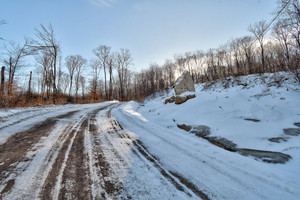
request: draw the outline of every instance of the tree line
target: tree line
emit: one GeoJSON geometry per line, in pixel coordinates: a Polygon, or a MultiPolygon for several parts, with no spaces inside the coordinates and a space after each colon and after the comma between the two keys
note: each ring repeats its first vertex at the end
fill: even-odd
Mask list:
{"type": "MultiPolygon", "coordinates": [[[[24,44],[16,44],[11,42],[5,45],[2,61],[0,95],[0,107],[7,107],[21,105],[30,105],[34,102],[39,103],[51,103],[55,104],[66,103],[86,103],[117,99],[122,101],[133,100],[140,100],[156,91],[172,87],[177,78],[185,69],[189,70],[196,84],[227,77],[270,72],[275,73],[281,71],[290,71],[300,83],[300,8],[298,0],[278,0],[278,7],[271,22],[261,21],[250,25],[248,29],[250,35],[232,39],[216,48],[212,48],[205,51],[199,50],[176,55],[171,59],[167,59],[163,65],[151,64],[148,69],[137,72],[132,70],[133,62],[132,55],[128,49],[122,49],[113,52],[111,47],[101,44],[92,51],[94,57],[88,61],[80,55],[69,55],[63,59],[60,45],[55,36],[54,29],[51,25],[47,26],[42,25],[37,29],[34,37],[25,39],[24,44]],[[16,72],[24,66],[24,60],[29,56],[34,57],[37,74],[35,78],[36,85],[33,85],[31,72],[27,83],[22,82],[18,83],[15,79],[16,72]]],[[[6,24],[2,20],[0,24],[6,24]]]]}
{"type": "Polygon", "coordinates": [[[175,55],[173,59],[167,59],[163,65],[151,64],[149,69],[143,71],[135,76],[135,83],[141,83],[134,85],[139,95],[144,96],[150,95],[154,92],[173,86],[175,81],[176,76],[180,75],[185,69],[189,70],[195,83],[201,83],[215,80],[231,76],[237,76],[253,74],[274,73],[281,71],[289,71],[296,80],[300,83],[300,5],[299,0],[279,0],[277,9],[273,19],[269,22],[262,20],[252,24],[248,27],[249,35],[232,39],[216,48],[212,48],[205,51],[199,50],[175,55]]]}
{"type": "Polygon", "coordinates": [[[27,37],[22,45],[10,42],[5,46],[5,50],[1,74],[0,107],[7,107],[28,104],[32,104],[32,102],[43,103],[79,103],[96,102],[115,99],[122,100],[128,100],[130,95],[129,88],[130,80],[132,73],[129,68],[132,64],[132,55],[128,49],[121,49],[116,52],[111,51],[111,47],[104,45],[100,45],[93,50],[94,58],[89,62],[80,55],[69,55],[63,60],[61,54],[61,47],[55,36],[52,25],[47,26],[41,25],[36,31],[35,37],[28,39],[27,37]],[[35,90],[32,89],[32,72],[30,72],[30,76],[28,84],[23,82],[18,84],[15,79],[15,75],[18,70],[24,67],[24,60],[29,56],[33,56],[37,72],[35,90]],[[82,71],[90,71],[92,75],[84,73],[82,71]],[[104,75],[104,80],[100,79],[102,74],[104,75]]]}

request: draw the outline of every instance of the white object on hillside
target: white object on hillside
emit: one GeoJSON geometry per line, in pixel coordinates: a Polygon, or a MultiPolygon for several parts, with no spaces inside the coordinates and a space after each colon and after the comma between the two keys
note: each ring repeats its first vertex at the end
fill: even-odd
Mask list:
{"type": "Polygon", "coordinates": [[[195,92],[195,89],[193,80],[189,72],[190,71],[185,70],[182,75],[178,78],[175,84],[174,91],[175,89],[175,94],[178,95],[182,94],[182,93],[190,91],[191,92],[195,92]]]}

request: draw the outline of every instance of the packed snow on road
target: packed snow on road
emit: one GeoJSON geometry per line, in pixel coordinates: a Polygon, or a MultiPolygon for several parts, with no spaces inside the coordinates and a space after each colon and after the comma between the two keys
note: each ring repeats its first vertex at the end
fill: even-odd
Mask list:
{"type": "Polygon", "coordinates": [[[0,110],[0,199],[300,199],[300,87],[284,73],[261,75],[252,75],[196,85],[195,97],[182,104],[164,103],[165,99],[174,95],[174,90],[157,93],[141,103],[132,101],[125,103],[114,101],[95,104],[77,105],[46,106],[0,110]],[[205,134],[198,133],[199,127],[208,127],[205,134]],[[183,131],[182,124],[189,128],[183,131]]]}

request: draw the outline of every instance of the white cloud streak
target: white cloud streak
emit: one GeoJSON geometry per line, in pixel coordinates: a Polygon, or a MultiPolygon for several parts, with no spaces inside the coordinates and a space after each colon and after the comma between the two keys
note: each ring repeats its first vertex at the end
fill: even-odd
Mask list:
{"type": "Polygon", "coordinates": [[[89,0],[89,2],[96,6],[101,7],[110,7],[114,5],[116,1],[117,0],[89,0]]]}

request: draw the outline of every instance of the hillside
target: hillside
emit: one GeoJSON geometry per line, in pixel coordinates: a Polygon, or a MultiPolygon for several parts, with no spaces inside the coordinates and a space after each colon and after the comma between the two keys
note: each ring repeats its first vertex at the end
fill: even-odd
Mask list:
{"type": "MultiPolygon", "coordinates": [[[[300,175],[299,171],[300,161],[300,131],[299,127],[300,117],[300,85],[287,73],[279,73],[275,74],[264,74],[263,77],[256,75],[235,78],[231,77],[224,80],[202,84],[196,86],[196,98],[179,105],[169,103],[164,105],[164,100],[174,95],[174,89],[167,93],[156,94],[157,98],[149,98],[142,104],[131,102],[125,105],[114,114],[124,127],[135,132],[156,156],[162,158],[162,164],[170,163],[170,160],[185,166],[186,177],[189,173],[190,180],[194,182],[199,176],[205,184],[205,188],[215,194],[218,198],[251,199],[255,197],[267,199],[274,198],[274,192],[278,186],[281,190],[275,192],[278,199],[288,198],[293,200],[299,194],[300,184],[300,175]],[[238,177],[240,184],[235,185],[236,181],[229,180],[217,174],[208,174],[204,178],[202,173],[211,173],[210,170],[205,170],[202,165],[191,166],[185,163],[193,164],[174,152],[167,144],[169,142],[185,148],[193,148],[208,166],[218,166],[218,170],[225,171],[230,176],[238,177]],[[209,139],[226,142],[236,145],[234,150],[227,151],[217,145],[213,145],[209,140],[196,136],[192,131],[188,132],[178,128],[181,123],[193,127],[201,125],[208,126],[210,130],[209,139]],[[275,161],[277,156],[287,156],[287,160],[280,162],[275,161]],[[253,188],[255,192],[248,197],[244,194],[253,190],[248,188],[253,188]],[[152,134],[163,139],[161,141],[152,139],[152,134]],[[133,120],[141,122],[129,125],[128,122],[133,120]],[[125,116],[129,117],[127,121],[123,121],[125,116]],[[151,130],[151,136],[146,132],[151,130]],[[268,183],[268,185],[261,184],[263,182],[268,183]],[[254,193],[259,193],[258,197],[254,193]],[[285,192],[290,194],[286,196],[285,192]]],[[[168,167],[177,168],[172,166],[168,167]]]]}
{"type": "Polygon", "coordinates": [[[265,74],[263,79],[257,75],[252,75],[244,77],[230,78],[208,83],[200,84],[196,86],[196,98],[192,99],[181,105],[169,104],[164,105],[164,99],[168,98],[174,95],[174,91],[154,99],[147,100],[144,105],[137,110],[147,118],[163,126],[176,130],[178,124],[203,125],[209,126],[212,131],[212,135],[225,137],[235,142],[239,145],[246,148],[256,148],[260,149],[282,151],[286,148],[290,147],[289,143],[296,145],[298,140],[294,137],[290,137],[289,142],[277,144],[268,141],[269,138],[278,137],[288,137],[283,134],[283,129],[297,127],[293,124],[300,121],[300,86],[285,73],[277,74],[276,81],[273,74],[265,74]]]}
{"type": "Polygon", "coordinates": [[[263,78],[256,75],[220,80],[196,86],[196,97],[180,105],[170,103],[164,104],[166,98],[172,96],[174,91],[156,94],[142,104],[132,101],[125,103],[114,101],[92,104],[78,104],[42,106],[26,108],[0,109],[0,199],[173,199],[279,199],[300,199],[300,175],[299,171],[300,159],[300,86],[286,73],[278,73],[275,78],[274,74],[265,74],[263,78]]]}

